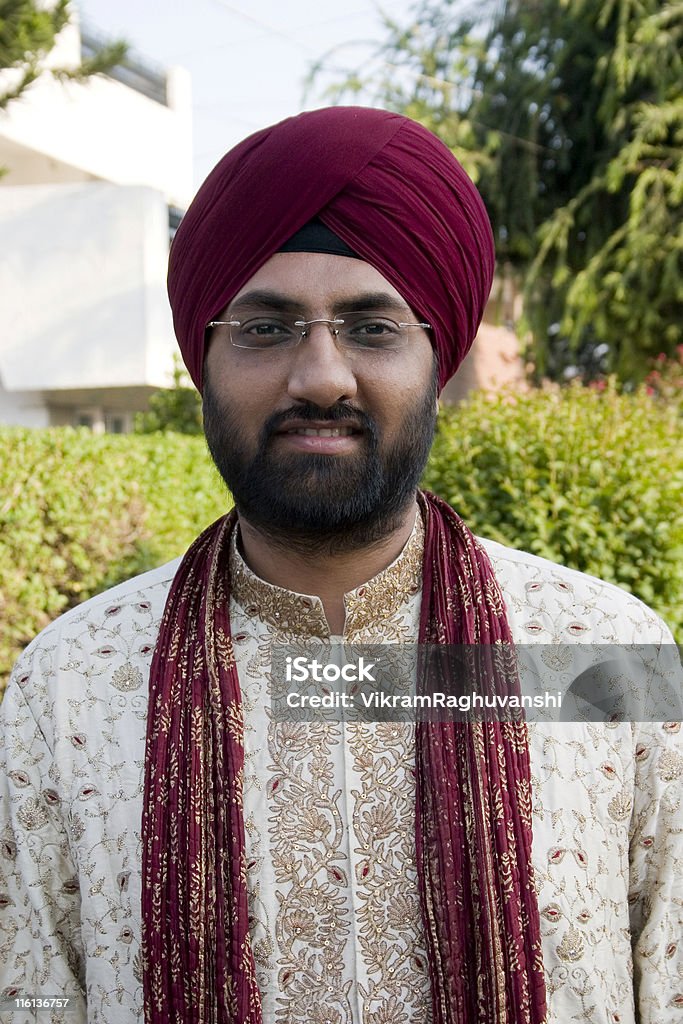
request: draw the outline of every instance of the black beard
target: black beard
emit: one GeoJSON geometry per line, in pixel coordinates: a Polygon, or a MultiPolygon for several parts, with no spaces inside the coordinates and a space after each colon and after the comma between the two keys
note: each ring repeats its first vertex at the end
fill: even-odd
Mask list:
{"type": "Polygon", "coordinates": [[[222,406],[206,374],[203,395],[204,430],[211,457],[234,499],[238,512],[273,541],[306,554],[347,552],[374,545],[399,527],[414,497],[431,448],[436,420],[437,375],[435,371],[421,405],[406,414],[392,443],[381,445],[376,423],[367,414],[343,402],[325,409],[305,402],[269,418],[262,429],[255,454],[250,458],[239,424],[239,411],[222,406]],[[364,430],[357,454],[338,456],[299,452],[276,454],[273,449],[275,433],[290,419],[334,422],[351,418],[364,430]]]}

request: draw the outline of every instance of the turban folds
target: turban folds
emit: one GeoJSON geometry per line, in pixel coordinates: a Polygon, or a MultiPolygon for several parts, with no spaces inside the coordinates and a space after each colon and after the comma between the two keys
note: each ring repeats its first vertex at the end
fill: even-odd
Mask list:
{"type": "Polygon", "coordinates": [[[454,374],[473,342],[490,290],[494,265],[493,235],[481,197],[457,160],[437,137],[415,121],[384,110],[356,107],[332,107],[301,114],[251,135],[226,154],[203,183],[178,229],[170,253],[168,288],[176,332],[183,358],[193,381],[201,391],[206,324],[218,315],[254,274],[301,227],[316,216],[389,281],[419,316],[432,324],[431,338],[438,357],[440,388],[454,374]]]}

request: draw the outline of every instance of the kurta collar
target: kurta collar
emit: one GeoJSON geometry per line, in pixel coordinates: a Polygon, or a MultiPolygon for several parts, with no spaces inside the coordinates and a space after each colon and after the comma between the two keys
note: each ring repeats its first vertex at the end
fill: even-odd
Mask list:
{"type": "MultiPolygon", "coordinates": [[[[302,594],[279,587],[262,580],[246,564],[237,547],[237,529],[231,540],[230,564],[232,597],[238,602],[247,615],[261,620],[285,633],[305,637],[330,637],[330,632],[322,602],[318,596],[302,594]]],[[[419,511],[412,532],[402,551],[390,565],[372,578],[344,596],[346,615],[344,631],[345,636],[367,629],[392,617],[421,589],[424,536],[424,525],[419,511]]]]}

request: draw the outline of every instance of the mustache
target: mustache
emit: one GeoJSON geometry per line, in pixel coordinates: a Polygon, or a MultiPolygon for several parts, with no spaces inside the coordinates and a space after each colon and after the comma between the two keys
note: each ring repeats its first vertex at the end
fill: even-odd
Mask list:
{"type": "Polygon", "coordinates": [[[302,404],[271,415],[266,421],[262,430],[262,442],[267,441],[270,436],[279,431],[290,421],[327,421],[331,423],[346,420],[353,420],[362,430],[370,435],[371,439],[375,440],[378,434],[377,427],[373,419],[366,413],[346,403],[338,403],[333,406],[323,408],[311,403],[302,404]]]}

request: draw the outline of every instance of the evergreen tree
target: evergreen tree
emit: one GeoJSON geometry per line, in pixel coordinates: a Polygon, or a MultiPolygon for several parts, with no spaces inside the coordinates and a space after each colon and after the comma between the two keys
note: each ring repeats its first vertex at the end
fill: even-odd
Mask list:
{"type": "Polygon", "coordinates": [[[642,378],[658,353],[672,354],[683,339],[683,218],[683,3],[679,0],[508,0],[507,4],[488,0],[469,17],[459,0],[424,0],[416,6],[414,23],[406,29],[386,19],[387,38],[380,51],[382,72],[353,76],[341,90],[370,93],[375,100],[418,119],[442,137],[476,179],[492,218],[499,261],[518,275],[525,291],[525,321],[533,340],[530,353],[538,374],[561,378],[576,372],[589,379],[609,370],[629,384],[642,378]]]}

